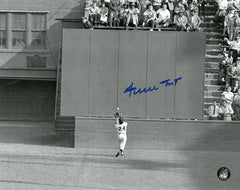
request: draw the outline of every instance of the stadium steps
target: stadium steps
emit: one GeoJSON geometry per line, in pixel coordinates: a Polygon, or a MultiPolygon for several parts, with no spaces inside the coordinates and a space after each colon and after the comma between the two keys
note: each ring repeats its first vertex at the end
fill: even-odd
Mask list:
{"type": "Polygon", "coordinates": [[[218,77],[219,67],[219,63],[222,59],[222,53],[228,46],[224,40],[223,29],[221,28],[216,27],[215,23],[213,22],[216,9],[213,5],[214,5],[214,1],[208,1],[210,6],[208,6],[205,12],[206,17],[204,18],[202,26],[203,26],[203,30],[206,34],[206,47],[205,72],[204,93],[204,101],[203,112],[204,114],[203,119],[207,119],[208,117],[207,110],[210,105],[215,101],[219,103],[221,100],[221,95],[224,87],[219,84],[218,77]]]}

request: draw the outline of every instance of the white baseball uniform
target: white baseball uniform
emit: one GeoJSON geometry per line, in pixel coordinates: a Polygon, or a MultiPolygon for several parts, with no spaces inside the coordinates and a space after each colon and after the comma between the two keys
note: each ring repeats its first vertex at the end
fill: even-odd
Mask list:
{"type": "Polygon", "coordinates": [[[119,142],[120,144],[119,143],[119,148],[124,151],[127,140],[127,127],[128,123],[127,122],[123,122],[122,124],[117,123],[116,125],[115,123],[115,128],[117,129],[119,142]]]}

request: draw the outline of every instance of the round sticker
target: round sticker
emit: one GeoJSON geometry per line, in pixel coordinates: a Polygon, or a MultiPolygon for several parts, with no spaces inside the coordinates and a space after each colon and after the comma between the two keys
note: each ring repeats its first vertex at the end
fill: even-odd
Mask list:
{"type": "Polygon", "coordinates": [[[230,170],[228,168],[224,167],[223,167],[219,169],[217,173],[219,179],[223,181],[225,181],[229,179],[231,174],[230,170]]]}

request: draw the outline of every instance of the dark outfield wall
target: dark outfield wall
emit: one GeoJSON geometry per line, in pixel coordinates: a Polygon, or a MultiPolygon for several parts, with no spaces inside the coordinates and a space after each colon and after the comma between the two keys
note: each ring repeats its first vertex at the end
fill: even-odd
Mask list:
{"type": "MultiPolygon", "coordinates": [[[[240,122],[226,122],[218,121],[220,122],[198,121],[172,121],[127,119],[128,124],[128,139],[126,148],[130,150],[142,149],[149,150],[177,150],[200,151],[227,151],[240,152],[240,122]]],[[[118,147],[117,131],[114,127],[114,119],[86,118],[76,118],[75,139],[75,147],[79,148],[106,149],[117,149],[118,147]]]]}
{"type": "Polygon", "coordinates": [[[22,120],[26,119],[35,120],[53,120],[54,118],[55,99],[56,93],[55,94],[56,88],[56,81],[37,81],[22,80],[4,79],[0,81],[0,119],[5,120],[22,120]]]}
{"type": "Polygon", "coordinates": [[[150,118],[202,118],[203,112],[203,94],[205,50],[205,34],[201,33],[163,32],[129,31],[119,31],[68,29],[63,29],[63,57],[61,96],[61,115],[70,116],[99,116],[108,117],[112,115],[118,105],[120,111],[129,117],[150,118]],[[124,92],[132,83],[136,90],[150,87],[154,91],[135,95],[124,92]],[[167,79],[171,80],[167,82],[174,84],[166,87],[166,84],[159,84],[167,79]],[[175,86],[175,79],[179,79],[175,86]]]}

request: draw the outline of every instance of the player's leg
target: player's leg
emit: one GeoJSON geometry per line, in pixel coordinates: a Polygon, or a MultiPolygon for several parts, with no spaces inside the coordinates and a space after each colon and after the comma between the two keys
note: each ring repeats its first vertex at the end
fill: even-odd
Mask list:
{"type": "Polygon", "coordinates": [[[122,156],[124,151],[125,150],[125,146],[127,141],[127,136],[126,135],[122,135],[120,146],[120,152],[122,156]]]}
{"type": "MultiPolygon", "coordinates": [[[[121,145],[122,139],[121,135],[118,135],[119,144],[119,148],[121,145]]],[[[120,155],[120,151],[119,150],[115,156],[118,157],[120,155]]]]}

